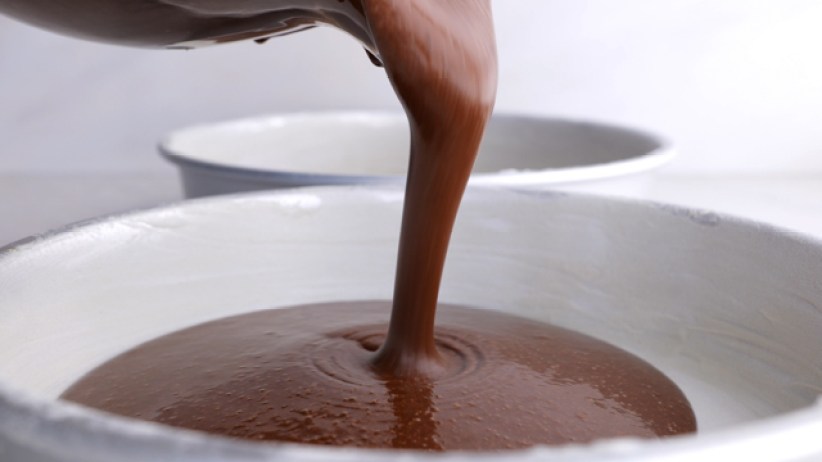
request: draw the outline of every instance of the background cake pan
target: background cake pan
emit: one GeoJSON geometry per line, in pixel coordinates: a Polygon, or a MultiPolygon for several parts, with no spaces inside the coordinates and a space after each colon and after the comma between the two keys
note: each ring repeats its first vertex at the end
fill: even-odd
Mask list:
{"type": "MultiPolygon", "coordinates": [[[[312,112],[274,115],[185,128],[170,134],[159,146],[161,153],[179,167],[186,197],[194,197],[257,190],[308,186],[358,184],[402,184],[408,163],[408,125],[403,113],[344,111],[340,112],[312,112]]],[[[472,178],[472,184],[538,189],[558,188],[610,194],[641,192],[647,173],[673,160],[674,150],[662,137],[638,130],[595,122],[510,114],[495,114],[489,123],[472,178]]]]}

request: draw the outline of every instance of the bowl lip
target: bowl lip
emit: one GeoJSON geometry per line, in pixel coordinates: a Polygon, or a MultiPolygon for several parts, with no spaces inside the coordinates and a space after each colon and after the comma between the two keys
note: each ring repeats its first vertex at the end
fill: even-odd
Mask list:
{"type": "MultiPolygon", "coordinates": [[[[692,457],[743,456],[750,461],[771,461],[773,455],[787,456],[777,460],[789,460],[822,454],[822,396],[814,403],[799,409],[703,434],[677,436],[661,440],[613,439],[587,445],[543,446],[504,452],[478,452],[456,451],[435,454],[416,451],[381,450],[300,445],[291,443],[263,444],[243,441],[116,416],[68,402],[41,397],[0,380],[0,436],[50,454],[78,453],[87,456],[86,461],[109,460],[133,462],[146,460],[146,452],[134,457],[123,453],[125,448],[155,451],[158,460],[179,457],[183,460],[248,462],[252,461],[297,460],[316,461],[333,459],[342,462],[370,462],[396,460],[398,456],[414,460],[460,462],[467,460],[526,462],[548,460],[563,462],[599,461],[604,462],[634,462],[699,460],[692,457]],[[89,450],[86,441],[96,441],[102,446],[89,450]],[[32,429],[47,432],[48,437],[32,435],[32,429]]],[[[374,186],[353,185],[312,187],[234,194],[180,201],[91,219],[71,224],[0,247],[0,265],[10,256],[29,247],[72,233],[126,219],[165,213],[183,208],[243,200],[270,200],[297,194],[317,194],[338,198],[342,193],[352,197],[378,198],[380,193],[402,194],[402,189],[393,185],[374,186]]],[[[481,194],[499,194],[568,199],[584,203],[598,203],[616,207],[639,208],[654,214],[675,214],[691,220],[694,226],[706,226],[703,216],[743,230],[751,230],[822,250],[822,239],[769,224],[725,214],[646,200],[575,193],[535,191],[483,186],[468,188],[481,194]]],[[[4,446],[0,437],[0,455],[4,446]]]]}
{"type": "MultiPolygon", "coordinates": [[[[162,157],[184,170],[194,170],[212,175],[245,179],[249,181],[309,185],[372,184],[404,182],[404,175],[362,175],[332,174],[257,168],[232,165],[228,159],[217,161],[203,159],[190,152],[175,147],[179,139],[194,136],[200,136],[211,131],[237,131],[255,127],[286,124],[291,122],[312,119],[346,121],[393,121],[406,118],[402,112],[389,110],[323,110],[286,112],[194,125],[175,130],[165,135],[156,146],[162,157]]],[[[493,120],[526,121],[534,123],[575,125],[643,139],[652,146],[644,152],[626,158],[602,163],[553,169],[507,170],[472,174],[470,183],[474,185],[525,186],[557,185],[615,178],[649,171],[670,163],[678,154],[667,138],[642,129],[588,119],[572,118],[520,112],[496,112],[492,116],[493,120]]]]}

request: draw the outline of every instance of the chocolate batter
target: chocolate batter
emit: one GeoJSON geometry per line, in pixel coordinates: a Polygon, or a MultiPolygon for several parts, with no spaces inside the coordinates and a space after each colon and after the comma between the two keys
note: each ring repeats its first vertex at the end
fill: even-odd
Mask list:
{"type": "Polygon", "coordinates": [[[247,38],[261,39],[323,23],[340,27],[359,39],[385,70],[408,116],[411,133],[411,154],[393,303],[387,320],[388,304],[362,302],[259,312],[218,321],[171,334],[132,350],[91,372],[65,393],[64,398],[120,414],[237,437],[323,444],[439,450],[515,448],[544,443],[582,442],[608,436],[662,436],[695,431],[694,415],[680,390],[659,372],[637,358],[588,337],[498,313],[453,307],[441,311],[438,329],[434,329],[440,278],[453,223],[495,97],[497,62],[489,0],[290,0],[0,0],[0,10],[40,25],[91,38],[137,45],[177,47],[247,38]]]}
{"type": "Polygon", "coordinates": [[[203,431],[256,440],[275,440],[318,444],[435,450],[520,448],[538,444],[585,442],[608,436],[654,437],[694,431],[694,418],[686,399],[675,385],[646,362],[605,343],[571,331],[497,312],[440,305],[435,342],[440,363],[436,372],[405,377],[372,369],[374,351],[384,343],[390,302],[335,303],[256,312],[210,322],[158,338],[112,360],[87,375],[64,394],[64,398],[115,413],[203,431]]]}

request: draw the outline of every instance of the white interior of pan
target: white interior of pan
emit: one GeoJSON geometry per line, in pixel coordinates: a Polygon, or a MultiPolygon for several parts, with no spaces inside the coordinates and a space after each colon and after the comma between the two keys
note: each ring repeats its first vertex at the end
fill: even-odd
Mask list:
{"type": "MultiPolygon", "coordinates": [[[[822,388],[822,245],[772,230],[714,215],[660,206],[564,195],[473,190],[464,203],[450,250],[441,300],[506,311],[576,329],[614,343],[645,358],[678,382],[695,407],[702,435],[812,407],[822,388]]],[[[0,257],[0,389],[21,390],[35,399],[52,400],[76,378],[106,359],[153,337],[207,320],[258,309],[329,300],[386,299],[391,295],[402,195],[398,190],[354,188],[309,190],[208,199],[107,220],[24,244],[0,257]]]]}

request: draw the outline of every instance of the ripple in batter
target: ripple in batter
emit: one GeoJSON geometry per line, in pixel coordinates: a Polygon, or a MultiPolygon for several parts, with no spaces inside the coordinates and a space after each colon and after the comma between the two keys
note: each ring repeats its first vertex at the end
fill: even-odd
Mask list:
{"type": "Polygon", "coordinates": [[[649,364],[622,350],[582,334],[498,312],[443,305],[438,310],[436,341],[443,365],[431,374],[399,378],[378,371],[371,361],[385,337],[391,302],[370,301],[322,304],[262,311],[222,319],[178,331],[146,343],[111,360],[89,373],[64,393],[63,398],[120,415],[239,438],[364,447],[435,450],[520,448],[540,444],[558,444],[618,436],[658,437],[696,431],[696,422],[689,403],[677,386],[649,364]]]}

